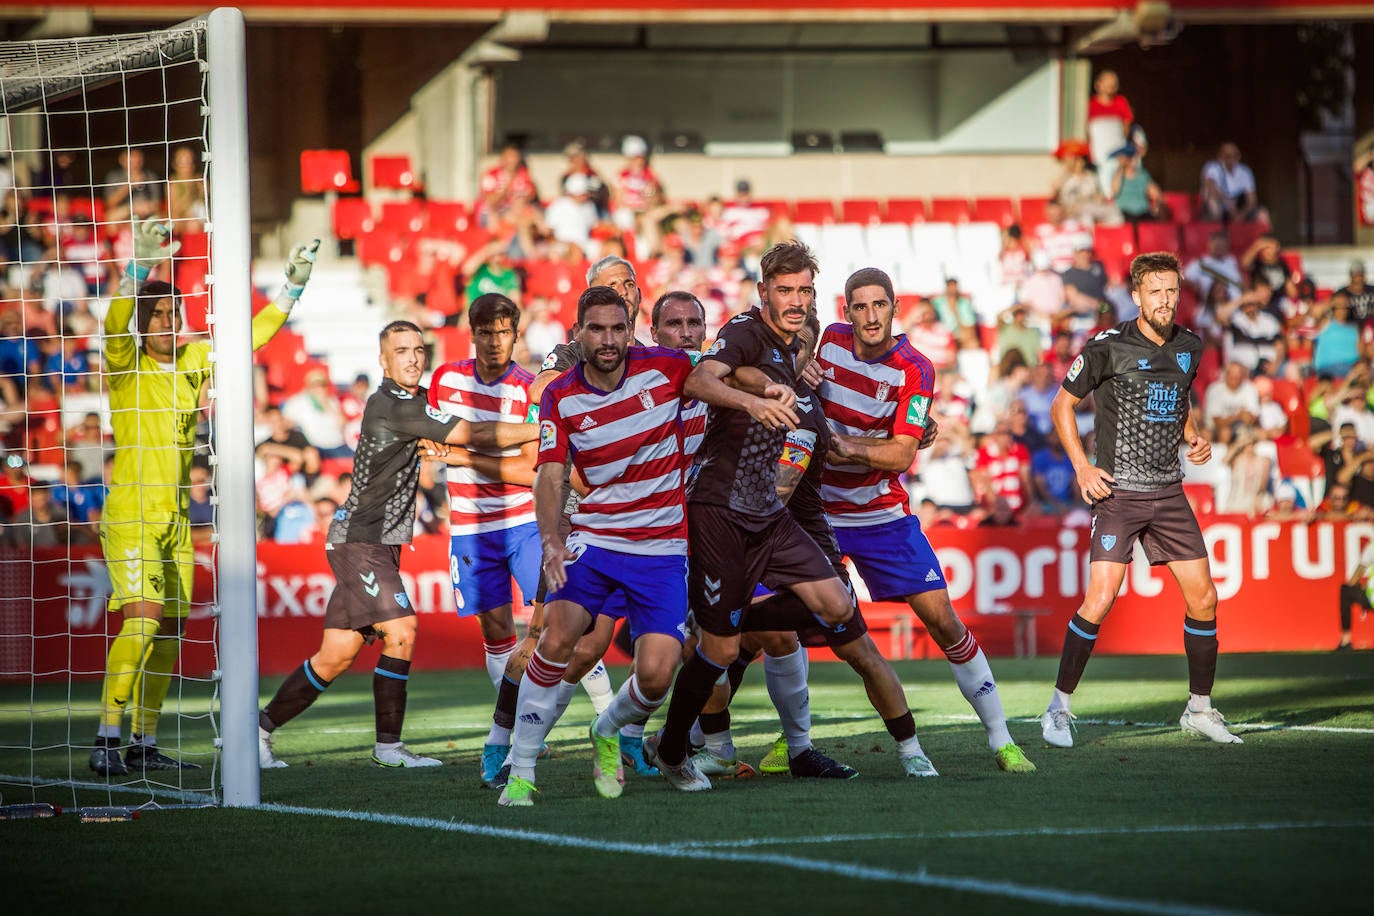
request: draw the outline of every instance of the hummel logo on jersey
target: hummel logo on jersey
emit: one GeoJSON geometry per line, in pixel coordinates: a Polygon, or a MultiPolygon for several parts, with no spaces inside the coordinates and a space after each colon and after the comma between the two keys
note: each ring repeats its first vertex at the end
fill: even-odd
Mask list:
{"type": "Polygon", "coordinates": [[[720,579],[714,579],[708,575],[704,576],[705,596],[709,604],[714,605],[718,603],[720,596],[720,589],[722,583],[720,579]]]}
{"type": "Polygon", "coordinates": [[[1141,358],[1137,360],[1138,369],[1143,371],[1151,369],[1150,361],[1149,359],[1141,358]]]}
{"type": "Polygon", "coordinates": [[[531,712],[519,715],[519,720],[527,724],[538,725],[542,724],[542,718],[537,713],[531,712]]]}
{"type": "Polygon", "coordinates": [[[932,582],[939,581],[939,575],[933,567],[928,572],[924,580],[926,582],[932,582]]]}
{"type": "Polygon", "coordinates": [[[587,415],[578,427],[579,431],[585,431],[594,427],[597,425],[596,421],[589,415],[587,415]]]}
{"type": "Polygon", "coordinates": [[[1120,334],[1120,330],[1113,328],[1101,332],[1094,337],[1093,340],[1099,341],[1108,339],[1111,336],[1120,334]]]}
{"type": "Polygon", "coordinates": [[[369,573],[366,575],[359,574],[359,579],[363,582],[365,591],[372,597],[376,597],[380,590],[380,584],[376,581],[376,577],[375,573],[369,573]]]}
{"type": "Polygon", "coordinates": [[[782,363],[782,357],[778,349],[774,348],[772,350],[772,361],[782,363]]]}
{"type": "Polygon", "coordinates": [[[985,681],[975,693],[974,698],[986,696],[996,691],[996,685],[991,681],[985,681]]]}

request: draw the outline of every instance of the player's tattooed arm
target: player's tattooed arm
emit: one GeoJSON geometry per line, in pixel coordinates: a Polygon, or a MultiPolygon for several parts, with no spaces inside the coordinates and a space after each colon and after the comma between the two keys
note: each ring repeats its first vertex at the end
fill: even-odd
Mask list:
{"type": "Polygon", "coordinates": [[[779,463],[775,484],[775,491],[780,500],[787,505],[805,473],[804,469],[795,465],[786,463],[779,463]]]}

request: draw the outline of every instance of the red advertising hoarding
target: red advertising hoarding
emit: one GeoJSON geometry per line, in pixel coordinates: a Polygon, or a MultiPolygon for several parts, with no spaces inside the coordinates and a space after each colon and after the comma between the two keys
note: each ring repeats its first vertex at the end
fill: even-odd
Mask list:
{"type": "MultiPolygon", "coordinates": [[[[1220,600],[1220,645],[1224,652],[1327,650],[1336,645],[1338,586],[1374,537],[1374,524],[1251,522],[1220,517],[1202,521],[1220,600]]],[[[1040,654],[1057,654],[1066,623],[1079,603],[1087,572],[1088,529],[937,529],[930,533],[946,573],[955,606],[990,654],[1012,655],[1017,616],[1034,629],[1040,654]]],[[[107,638],[118,628],[105,609],[109,581],[98,548],[74,548],[70,551],[10,552],[0,556],[0,677],[63,676],[69,671],[97,676],[103,669],[107,638]]],[[[320,545],[260,545],[257,601],[260,671],[284,675],[318,648],[325,604],[334,585],[320,545]]],[[[419,538],[402,557],[403,577],[421,622],[415,660],[417,670],[483,666],[480,633],[473,619],[455,616],[444,537],[419,538]]],[[[1181,652],[1182,602],[1167,569],[1146,566],[1139,552],[1095,652],[1161,654],[1181,652]]],[[[214,669],[213,570],[209,553],[200,553],[195,608],[188,625],[182,670],[200,677],[214,669]]],[[[870,604],[861,592],[865,612],[874,622],[879,647],[897,654],[907,644],[918,655],[938,655],[917,626],[912,635],[894,640],[884,631],[911,615],[899,606],[870,604]]],[[[1355,632],[1356,645],[1374,645],[1373,621],[1355,632]]],[[[223,613],[245,613],[244,607],[223,607],[223,613]]]]}

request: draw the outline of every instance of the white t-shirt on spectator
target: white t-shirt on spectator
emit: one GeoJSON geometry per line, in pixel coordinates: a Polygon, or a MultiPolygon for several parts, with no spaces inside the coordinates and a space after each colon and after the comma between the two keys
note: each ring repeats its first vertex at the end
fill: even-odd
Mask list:
{"type": "Polygon", "coordinates": [[[598,220],[598,213],[595,205],[589,200],[578,201],[569,196],[561,196],[550,202],[545,212],[545,220],[554,238],[563,242],[577,245],[585,251],[589,257],[594,257],[598,250],[589,237],[598,220]]]}
{"type": "Polygon", "coordinates": [[[1246,380],[1236,389],[1229,388],[1223,379],[1218,379],[1207,386],[1204,396],[1205,410],[1204,416],[1209,425],[1217,419],[1234,415],[1242,410],[1253,415],[1259,415],[1259,399],[1257,390],[1251,381],[1246,380]]]}
{"type": "Polygon", "coordinates": [[[1339,404],[1331,411],[1330,424],[1332,429],[1338,431],[1344,424],[1354,424],[1359,442],[1366,447],[1374,445],[1374,413],[1367,409],[1355,409],[1345,404],[1339,404]]]}
{"type": "Polygon", "coordinates": [[[1201,176],[1204,187],[1208,179],[1212,180],[1229,201],[1243,194],[1257,191],[1255,180],[1252,170],[1243,163],[1237,163],[1235,167],[1228,171],[1219,160],[1214,159],[1204,165],[1201,176]]]}
{"type": "Polygon", "coordinates": [[[941,507],[965,508],[973,505],[976,501],[969,476],[966,458],[954,450],[933,458],[927,450],[917,454],[921,456],[919,477],[924,491],[922,495],[941,507]]]}
{"type": "Polygon", "coordinates": [[[1228,281],[1228,299],[1233,299],[1239,296],[1242,290],[1242,278],[1240,265],[1234,255],[1228,254],[1221,258],[1213,258],[1210,254],[1205,254],[1190,262],[1184,269],[1184,279],[1198,289],[1199,300],[1205,302],[1214,283],[1219,275],[1228,281]]]}

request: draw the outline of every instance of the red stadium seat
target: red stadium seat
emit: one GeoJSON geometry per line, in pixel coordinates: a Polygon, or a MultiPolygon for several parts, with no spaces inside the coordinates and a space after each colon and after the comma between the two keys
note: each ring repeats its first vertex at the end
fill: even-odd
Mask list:
{"type": "Polygon", "coordinates": [[[381,228],[403,232],[418,233],[425,227],[425,210],[423,202],[419,200],[405,200],[403,201],[384,201],[381,205],[381,215],[377,225],[381,228]]]}
{"type": "Polygon", "coordinates": [[[927,213],[925,200],[917,198],[889,198],[887,204],[885,222],[892,223],[920,223],[926,221],[927,213]]]}
{"type": "Polygon", "coordinates": [[[461,233],[467,230],[471,224],[471,215],[465,203],[458,201],[445,201],[429,200],[426,205],[429,230],[434,236],[442,238],[455,238],[461,233]]]}
{"type": "Polygon", "coordinates": [[[792,217],[794,222],[812,224],[827,224],[835,222],[835,210],[833,202],[829,200],[797,200],[793,207],[792,217]]]}
{"type": "Polygon", "coordinates": [[[385,266],[400,259],[405,247],[397,232],[378,228],[359,236],[357,252],[360,261],[364,267],[377,266],[385,266]]]}
{"type": "Polygon", "coordinates": [[[1046,197],[1022,197],[1019,202],[1020,218],[1020,225],[1028,233],[1037,226],[1046,222],[1046,209],[1050,199],[1046,197]]]}
{"type": "Polygon", "coordinates": [[[1324,461],[1304,442],[1297,442],[1290,444],[1277,446],[1279,473],[1285,477],[1306,477],[1317,478],[1325,475],[1324,461]]]}
{"type": "Polygon", "coordinates": [[[410,157],[406,155],[376,155],[371,158],[372,182],[374,188],[400,190],[413,190],[419,187],[419,182],[411,167],[410,157]]]}
{"type": "Polygon", "coordinates": [[[1165,203],[1169,210],[1171,220],[1176,224],[1185,224],[1191,222],[1194,212],[1192,195],[1188,192],[1166,191],[1163,195],[1165,203]]]}
{"type": "Polygon", "coordinates": [[[586,264],[569,264],[565,262],[552,262],[540,260],[525,261],[526,276],[525,290],[528,295],[544,297],[554,301],[561,310],[576,302],[578,296],[585,287],[586,264]]]}
{"type": "Polygon", "coordinates": [[[1218,222],[1192,222],[1182,226],[1182,253],[1184,260],[1191,260],[1196,258],[1207,251],[1209,238],[1215,232],[1223,230],[1223,225],[1218,222]]]}
{"type": "Polygon", "coordinates": [[[932,198],[929,213],[929,218],[931,222],[961,223],[970,221],[972,215],[968,200],[961,198],[932,198]]]}
{"type": "Polygon", "coordinates": [[[995,222],[1004,228],[1017,222],[1017,213],[1014,201],[1010,198],[990,198],[977,198],[974,203],[972,215],[973,220],[979,222],[995,222]]]}
{"type": "Polygon", "coordinates": [[[877,199],[846,199],[841,201],[841,221],[849,223],[875,224],[883,221],[883,216],[881,204],[877,199]]]}
{"type": "Polygon", "coordinates": [[[310,194],[332,192],[354,193],[360,189],[359,182],[353,177],[349,154],[343,150],[304,150],[301,154],[301,189],[303,193],[310,194]]]}
{"type": "Polygon", "coordinates": [[[202,232],[177,233],[176,238],[182,243],[177,257],[186,258],[199,258],[208,257],[210,252],[210,238],[208,233],[202,232]]]}
{"type": "Polygon", "coordinates": [[[1282,260],[1286,263],[1293,275],[1295,281],[1300,280],[1303,274],[1303,263],[1301,253],[1294,251],[1281,251],[1280,256],[1282,260]]]}
{"type": "Polygon", "coordinates": [[[1142,252],[1152,252],[1163,251],[1175,253],[1179,250],[1180,236],[1178,226],[1173,223],[1142,222],[1137,225],[1137,240],[1138,250],[1142,252]]]}
{"type": "Polygon", "coordinates": [[[1102,261],[1107,272],[1116,276],[1123,276],[1129,269],[1130,262],[1136,253],[1134,230],[1130,225],[1114,226],[1095,226],[1093,233],[1093,243],[1096,256],[1102,261]]]}
{"type": "Polygon", "coordinates": [[[375,224],[370,203],[361,197],[339,197],[334,201],[332,218],[333,232],[337,239],[350,240],[359,238],[373,231],[375,224]]]}

